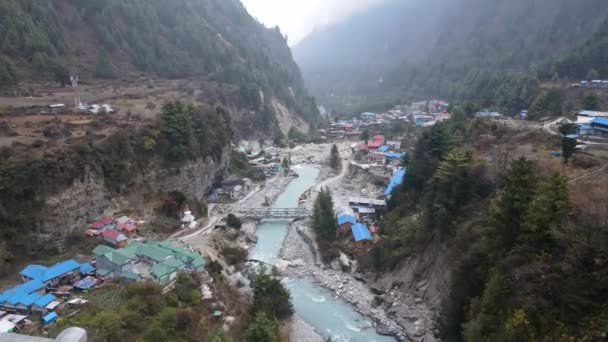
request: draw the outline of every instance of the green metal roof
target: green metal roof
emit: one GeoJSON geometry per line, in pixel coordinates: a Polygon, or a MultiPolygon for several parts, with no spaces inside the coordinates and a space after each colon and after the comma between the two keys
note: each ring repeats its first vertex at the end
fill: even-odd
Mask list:
{"type": "Polygon", "coordinates": [[[112,272],[111,270],[105,269],[101,268],[103,269],[97,269],[96,273],[99,275],[106,275],[112,272]]]}
{"type": "Polygon", "coordinates": [[[184,263],[177,259],[171,259],[163,262],[163,264],[165,264],[173,268],[182,268],[186,265],[184,263]]]}
{"type": "Polygon", "coordinates": [[[93,251],[93,252],[96,256],[99,255],[103,255],[108,253],[114,251],[114,249],[105,245],[98,245],[93,251]]]}
{"type": "Polygon", "coordinates": [[[199,256],[199,257],[193,260],[192,264],[195,268],[196,267],[204,266],[206,263],[203,257],[201,256],[199,256]]]}
{"type": "Polygon", "coordinates": [[[171,252],[159,247],[152,244],[142,244],[137,248],[138,254],[145,256],[157,262],[162,262],[168,257],[174,255],[171,252]]]}
{"type": "Polygon", "coordinates": [[[136,281],[140,279],[140,275],[132,272],[124,272],[119,276],[122,278],[134,280],[136,280],[136,281]]]}
{"type": "Polygon", "coordinates": [[[175,269],[165,264],[161,263],[157,264],[155,264],[151,269],[151,273],[158,279],[166,277],[170,275],[175,269]]]}
{"type": "Polygon", "coordinates": [[[119,251],[114,251],[103,255],[107,258],[113,263],[119,265],[123,265],[129,262],[132,258],[131,258],[124,254],[119,251]]]}

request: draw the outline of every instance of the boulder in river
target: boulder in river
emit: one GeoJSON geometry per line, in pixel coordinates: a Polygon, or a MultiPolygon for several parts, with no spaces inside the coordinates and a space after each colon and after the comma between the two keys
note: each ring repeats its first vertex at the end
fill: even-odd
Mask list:
{"type": "Polygon", "coordinates": [[[382,324],[378,324],[376,327],[376,331],[379,335],[388,336],[395,336],[395,334],[386,326],[382,324]]]}

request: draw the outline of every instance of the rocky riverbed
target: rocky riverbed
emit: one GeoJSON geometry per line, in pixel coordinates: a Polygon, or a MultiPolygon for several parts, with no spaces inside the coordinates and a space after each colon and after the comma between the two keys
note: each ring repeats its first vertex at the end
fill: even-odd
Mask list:
{"type": "Polygon", "coordinates": [[[299,277],[312,276],[319,285],[331,291],[337,297],[353,305],[359,313],[373,321],[378,332],[395,334],[399,340],[410,341],[435,341],[431,333],[433,326],[432,316],[430,311],[418,297],[405,295],[401,291],[370,289],[365,276],[356,272],[356,264],[345,256],[331,266],[324,266],[316,252],[310,229],[307,221],[300,221],[291,225],[289,232],[284,242],[280,257],[282,261],[278,263],[281,273],[288,277],[299,277]],[[347,273],[342,269],[351,269],[347,273]]]}

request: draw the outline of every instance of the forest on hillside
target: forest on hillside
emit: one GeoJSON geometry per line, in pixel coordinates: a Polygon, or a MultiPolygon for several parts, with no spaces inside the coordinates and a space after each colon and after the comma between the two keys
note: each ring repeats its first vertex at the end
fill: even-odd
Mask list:
{"type": "Polygon", "coordinates": [[[278,28],[268,29],[251,17],[239,0],[180,0],[176,1],[62,0],[52,2],[31,0],[0,0],[0,29],[6,33],[0,40],[0,87],[11,87],[21,80],[52,79],[67,85],[71,71],[97,78],[113,79],[141,72],[167,78],[199,77],[205,80],[232,85],[237,91],[240,106],[256,111],[266,130],[276,124],[270,100],[273,95],[308,122],[315,124],[318,118],[318,111],[313,98],[308,96],[298,66],[293,60],[285,38],[278,28]]]}
{"type": "MultiPolygon", "coordinates": [[[[605,265],[608,254],[608,199],[604,191],[608,178],[603,175],[578,183],[569,182],[565,175],[545,160],[533,156],[510,155],[501,149],[494,159],[488,157],[489,143],[507,145],[534,141],[534,150],[544,151],[560,142],[539,132],[522,132],[485,119],[473,119],[474,106],[456,108],[453,119],[424,131],[411,157],[407,160],[408,174],[402,187],[394,193],[380,232],[381,240],[373,248],[369,264],[379,275],[399,268],[407,260],[434,246],[443,246],[451,263],[447,293],[442,300],[438,324],[441,337],[447,341],[592,341],[601,340],[606,328],[608,279],[605,265]]],[[[580,156],[572,163],[588,168],[589,156],[580,156]]]]}
{"type": "Polygon", "coordinates": [[[602,0],[565,1],[532,0],[498,1],[460,0],[454,1],[434,0],[403,3],[396,1],[383,2],[378,9],[365,12],[343,23],[312,35],[295,48],[294,53],[304,72],[305,78],[313,93],[325,103],[346,110],[355,110],[361,105],[382,107],[388,104],[429,97],[441,97],[451,100],[480,100],[485,106],[492,106],[512,114],[530,105],[538,93],[538,84],[547,81],[584,79],[589,76],[605,77],[606,20],[608,20],[608,8],[602,0]],[[362,30],[362,25],[370,28],[366,35],[352,34],[362,30]],[[340,57],[349,61],[341,65],[332,63],[340,57]]]}

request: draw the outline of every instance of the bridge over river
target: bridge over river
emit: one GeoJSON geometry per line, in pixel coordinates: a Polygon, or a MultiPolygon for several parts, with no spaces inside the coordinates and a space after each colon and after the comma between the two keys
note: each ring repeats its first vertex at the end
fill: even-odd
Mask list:
{"type": "Polygon", "coordinates": [[[310,214],[308,210],[304,208],[272,208],[254,208],[246,211],[241,214],[247,218],[258,219],[301,219],[310,216],[310,214]]]}

